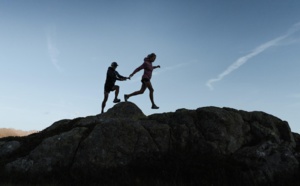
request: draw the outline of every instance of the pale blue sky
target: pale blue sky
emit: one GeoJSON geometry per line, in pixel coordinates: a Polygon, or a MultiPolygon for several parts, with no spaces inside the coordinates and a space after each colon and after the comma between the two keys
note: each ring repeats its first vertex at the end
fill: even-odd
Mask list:
{"type": "MultiPolygon", "coordinates": [[[[293,0],[181,0],[52,0],[0,0],[0,84],[1,88],[0,101],[0,128],[13,128],[25,130],[42,130],[58,120],[99,114],[103,97],[103,88],[108,66],[115,60],[119,63],[118,72],[122,75],[127,76],[142,63],[145,56],[153,52],[158,55],[154,65],[161,65],[161,69],[156,69],[152,79],[156,104],[160,106],[160,110],[151,110],[148,92],[129,99],[140,107],[146,115],[174,111],[179,108],[195,109],[206,106],[231,107],[236,109],[250,111],[263,111],[288,121],[293,131],[300,133],[300,97],[299,74],[300,64],[299,60],[300,42],[300,1],[293,0]]],[[[121,87],[119,98],[123,99],[123,95],[139,89],[142,72],[138,72],[130,81],[116,83],[121,87]]],[[[113,94],[111,93],[105,110],[112,107],[113,94]]]]}

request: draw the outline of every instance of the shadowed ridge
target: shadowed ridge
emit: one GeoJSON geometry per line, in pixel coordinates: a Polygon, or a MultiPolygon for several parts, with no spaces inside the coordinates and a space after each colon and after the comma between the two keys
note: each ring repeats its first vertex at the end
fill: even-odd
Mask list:
{"type": "Polygon", "coordinates": [[[287,122],[266,113],[256,111],[252,112],[241,111],[230,108],[204,107],[193,110],[179,109],[174,112],[154,114],[147,117],[133,102],[123,102],[115,105],[103,114],[68,120],[60,120],[41,132],[26,137],[12,138],[5,138],[0,140],[0,183],[4,181],[16,181],[20,183],[47,183],[52,180],[56,180],[54,184],[63,183],[70,184],[74,183],[84,185],[95,183],[108,183],[114,185],[137,185],[136,180],[140,180],[141,185],[152,185],[164,181],[171,184],[186,185],[267,185],[299,185],[300,145],[300,135],[291,132],[287,122]]]}

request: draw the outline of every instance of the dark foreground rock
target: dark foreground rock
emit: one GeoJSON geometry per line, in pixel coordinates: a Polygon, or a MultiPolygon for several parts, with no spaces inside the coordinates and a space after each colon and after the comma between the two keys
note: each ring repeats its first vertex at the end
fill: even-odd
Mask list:
{"type": "Polygon", "coordinates": [[[116,185],[300,185],[299,179],[300,135],[291,132],[288,123],[268,114],[261,112],[246,112],[228,108],[206,107],[193,110],[180,109],[175,112],[145,116],[139,108],[131,102],[126,103],[119,103],[102,115],[92,116],[70,120],[60,120],[41,132],[25,137],[12,137],[0,139],[0,182],[11,183],[66,183],[116,185]]]}

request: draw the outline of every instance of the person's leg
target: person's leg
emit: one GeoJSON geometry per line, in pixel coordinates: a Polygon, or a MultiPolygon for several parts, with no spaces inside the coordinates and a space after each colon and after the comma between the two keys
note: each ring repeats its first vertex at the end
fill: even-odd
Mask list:
{"type": "Polygon", "coordinates": [[[141,94],[143,94],[146,89],[146,86],[143,84],[142,83],[141,89],[130,94],[127,96],[129,97],[141,94]]]}
{"type": "Polygon", "coordinates": [[[104,109],[106,105],[107,100],[109,95],[109,92],[104,92],[104,99],[102,103],[102,108],[101,113],[104,113],[104,109]]]}
{"type": "Polygon", "coordinates": [[[120,89],[118,85],[114,85],[116,86],[113,86],[112,91],[115,91],[115,97],[113,102],[116,103],[120,102],[120,99],[118,99],[119,89],[120,89]]]}
{"type": "Polygon", "coordinates": [[[124,98],[127,103],[127,99],[131,97],[136,95],[143,94],[146,89],[146,85],[143,83],[140,90],[134,92],[128,95],[127,96],[125,93],[124,98]]]}
{"type": "Polygon", "coordinates": [[[115,99],[118,99],[119,89],[120,89],[118,85],[115,85],[112,89],[114,92],[115,90],[115,99]]]}
{"type": "Polygon", "coordinates": [[[149,89],[149,96],[152,104],[152,108],[154,109],[158,109],[159,107],[156,106],[154,102],[154,97],[153,99],[154,95],[153,97],[154,90],[152,85],[150,81],[146,81],[148,82],[145,82],[146,87],[149,89]]]}

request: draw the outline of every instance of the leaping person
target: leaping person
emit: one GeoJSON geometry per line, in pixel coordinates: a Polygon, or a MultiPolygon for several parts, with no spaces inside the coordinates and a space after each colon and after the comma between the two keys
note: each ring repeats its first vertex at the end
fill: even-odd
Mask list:
{"type": "Polygon", "coordinates": [[[156,58],[156,54],[152,53],[145,58],[144,57],[144,62],[140,67],[136,68],[133,72],[129,77],[130,78],[136,73],[141,70],[144,69],[144,73],[141,80],[142,84],[141,89],[132,93],[127,95],[125,93],[124,98],[127,103],[127,100],[131,97],[136,95],[143,94],[146,89],[147,88],[148,88],[150,92],[149,96],[152,104],[152,109],[157,109],[159,108],[154,102],[153,94],[154,90],[153,88],[150,80],[152,76],[152,73],[153,69],[158,68],[160,68],[160,66],[152,66],[152,64],[155,60],[156,58]]]}

